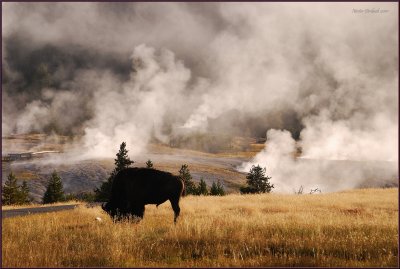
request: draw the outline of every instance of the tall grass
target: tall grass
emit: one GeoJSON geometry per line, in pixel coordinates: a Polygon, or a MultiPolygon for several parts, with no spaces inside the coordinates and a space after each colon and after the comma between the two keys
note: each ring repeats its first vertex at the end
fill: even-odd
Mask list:
{"type": "Polygon", "coordinates": [[[378,266],[398,266],[398,188],[395,189],[370,189],[318,195],[280,195],[276,194],[243,196],[239,195],[230,195],[223,197],[186,197],[181,200],[181,215],[177,225],[173,225],[173,212],[169,203],[158,206],[146,206],[145,219],[138,224],[126,222],[115,224],[98,208],[86,208],[82,206],[76,210],[12,218],[3,220],[2,239],[2,267],[98,267],[102,266],[115,267],[215,267],[260,266],[348,266],[355,267],[378,266]],[[96,221],[95,217],[101,217],[103,221],[96,221]]]}

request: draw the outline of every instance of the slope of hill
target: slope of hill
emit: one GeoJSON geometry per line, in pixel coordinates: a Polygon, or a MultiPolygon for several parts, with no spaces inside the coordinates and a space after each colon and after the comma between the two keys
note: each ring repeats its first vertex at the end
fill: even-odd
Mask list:
{"type": "MultiPolygon", "coordinates": [[[[65,137],[38,135],[23,135],[8,137],[3,137],[3,152],[18,152],[52,150],[61,152],[57,154],[50,154],[44,157],[12,162],[2,162],[2,177],[3,183],[11,171],[16,174],[18,181],[27,180],[31,195],[35,202],[40,202],[51,173],[55,170],[59,173],[63,181],[65,193],[76,193],[86,191],[92,191],[107,179],[114,166],[114,155],[107,159],[80,160],[69,155],[69,138],[65,137]]],[[[147,149],[147,153],[131,157],[135,162],[133,166],[144,167],[147,160],[151,158],[155,168],[177,174],[182,164],[188,164],[194,180],[199,181],[202,177],[210,187],[213,181],[220,180],[228,193],[238,192],[240,186],[245,183],[245,173],[240,172],[236,169],[244,162],[248,161],[264,148],[264,141],[251,138],[232,138],[230,150],[212,153],[180,148],[173,148],[167,145],[155,144],[150,144],[147,149]]],[[[369,169],[371,177],[359,181],[358,187],[398,187],[398,179],[387,176],[392,174],[396,166],[377,163],[370,163],[366,164],[359,162],[344,161],[330,162],[325,164],[312,160],[298,159],[302,162],[316,162],[310,165],[321,165],[330,169],[343,169],[362,168],[369,169]]],[[[352,180],[347,178],[333,178],[334,182],[346,180],[352,180]]],[[[294,190],[301,186],[293,186],[294,190]]]]}

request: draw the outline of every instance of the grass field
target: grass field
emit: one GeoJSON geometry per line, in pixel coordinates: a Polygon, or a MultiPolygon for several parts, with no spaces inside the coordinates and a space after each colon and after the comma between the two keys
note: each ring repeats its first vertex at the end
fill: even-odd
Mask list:
{"type": "Polygon", "coordinates": [[[114,225],[99,207],[89,208],[82,206],[75,210],[12,218],[2,220],[2,267],[214,267],[267,266],[294,266],[385,267],[398,265],[398,188],[391,189],[367,189],[317,195],[283,195],[277,194],[241,196],[232,194],[224,197],[184,197],[181,202],[181,215],[177,225],[173,225],[173,213],[169,203],[162,204],[158,209],[154,206],[147,206],[144,220],[138,224],[125,222],[114,225]],[[95,220],[99,216],[103,221],[95,220]]]}

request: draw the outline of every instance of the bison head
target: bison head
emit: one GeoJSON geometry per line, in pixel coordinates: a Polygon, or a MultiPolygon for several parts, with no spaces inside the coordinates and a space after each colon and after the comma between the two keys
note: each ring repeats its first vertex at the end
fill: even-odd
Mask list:
{"type": "Polygon", "coordinates": [[[114,206],[109,202],[102,204],[102,209],[110,215],[113,220],[114,221],[118,221],[122,219],[123,219],[124,215],[119,209],[114,206]]]}

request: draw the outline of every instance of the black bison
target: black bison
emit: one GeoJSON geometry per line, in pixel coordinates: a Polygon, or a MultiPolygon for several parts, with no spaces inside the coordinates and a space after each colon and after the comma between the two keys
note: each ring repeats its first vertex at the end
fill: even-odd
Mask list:
{"type": "Polygon", "coordinates": [[[179,201],[184,192],[184,183],[179,177],[167,172],[146,168],[129,168],[119,171],[114,179],[111,191],[111,196],[109,201],[101,207],[115,220],[120,220],[126,217],[135,217],[143,218],[146,204],[156,204],[157,206],[169,200],[174,211],[174,220],[175,224],[180,212],[179,201]]]}

